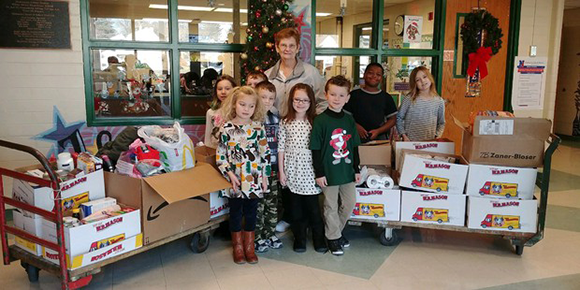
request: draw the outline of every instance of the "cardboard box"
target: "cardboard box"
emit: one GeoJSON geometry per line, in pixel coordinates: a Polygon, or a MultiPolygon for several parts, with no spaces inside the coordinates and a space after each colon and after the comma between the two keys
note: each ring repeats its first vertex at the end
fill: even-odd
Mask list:
{"type": "Polygon", "coordinates": [[[399,181],[399,186],[424,191],[451,194],[463,194],[467,175],[468,167],[467,163],[461,156],[439,153],[428,152],[429,155],[441,157],[453,157],[460,163],[452,163],[422,158],[412,154],[424,154],[427,152],[412,150],[402,150],[403,161],[399,181]]]}
{"type": "Polygon", "coordinates": [[[401,151],[405,149],[414,150],[418,150],[428,152],[451,154],[455,154],[455,143],[448,139],[437,139],[439,140],[418,142],[412,141],[408,142],[402,141],[397,141],[394,143],[395,159],[395,166],[396,170],[400,170],[401,166],[401,159],[402,161],[401,151]]]}
{"type": "Polygon", "coordinates": [[[105,185],[108,196],[116,198],[119,203],[142,209],[143,241],[145,245],[198,226],[208,222],[210,218],[209,201],[208,193],[231,187],[231,185],[220,173],[207,163],[198,162],[194,168],[159,175],[140,179],[108,172],[105,175],[105,185]]]}
{"type": "MultiPolygon", "coordinates": [[[[141,213],[139,209],[125,214],[117,216],[115,216],[96,222],[86,224],[75,227],[64,227],[65,245],[68,255],[76,256],[90,252],[98,249],[99,242],[113,238],[116,240],[129,238],[137,235],[141,233],[141,213]]],[[[42,219],[42,226],[43,227],[42,234],[43,238],[56,243],[56,226],[53,222],[42,219]]]]}
{"type": "Polygon", "coordinates": [[[209,194],[210,200],[210,218],[212,219],[229,213],[229,208],[228,199],[225,197],[220,197],[220,191],[214,191],[216,192],[212,192],[209,194]]]}
{"type": "Polygon", "coordinates": [[[392,150],[390,141],[372,141],[367,143],[362,144],[358,147],[360,160],[360,165],[383,165],[391,168],[391,154],[392,150]]]}
{"type": "Polygon", "coordinates": [[[410,222],[447,225],[460,226],[465,226],[466,195],[451,195],[424,193],[412,191],[407,191],[403,190],[401,193],[402,204],[401,202],[401,221],[406,222],[410,222]]]}
{"type": "Polygon", "coordinates": [[[211,165],[215,168],[217,169],[216,160],[216,149],[210,147],[204,146],[197,146],[199,147],[195,147],[195,160],[210,164],[211,165]]]}
{"type": "Polygon", "coordinates": [[[400,201],[401,196],[400,189],[380,189],[356,188],[356,204],[351,217],[352,218],[362,219],[374,221],[380,220],[387,221],[400,221],[400,201]]]}
{"type": "Polygon", "coordinates": [[[535,233],[537,229],[538,200],[517,200],[495,199],[469,196],[468,205],[468,228],[474,229],[485,230],[535,233]]]}
{"type": "MultiPolygon", "coordinates": [[[[137,235],[91,252],[72,257],[66,254],[68,269],[74,269],[90,265],[125,253],[142,247],[142,233],[137,235]]],[[[58,253],[45,247],[42,247],[42,254],[43,258],[55,264],[59,264],[58,253]]]]}
{"type": "MultiPolygon", "coordinates": [[[[74,179],[72,179],[61,183],[61,196],[64,215],[72,215],[72,208],[78,208],[81,203],[103,198],[105,197],[105,191],[103,170],[99,170],[74,179]]],[[[50,211],[54,210],[54,194],[52,189],[48,187],[43,187],[34,185],[22,180],[14,179],[13,184],[13,198],[28,204],[50,211]]],[[[30,217],[40,218],[41,216],[23,210],[23,214],[30,217]]]]}
{"type": "MultiPolygon", "coordinates": [[[[25,231],[42,239],[42,222],[44,219],[40,217],[34,218],[26,216],[18,210],[13,210],[13,221],[15,227],[25,231]]],[[[19,237],[15,237],[15,245],[21,248],[26,251],[38,256],[42,256],[42,246],[28,240],[19,237]]]]}
{"type": "Polygon", "coordinates": [[[462,146],[462,155],[471,163],[520,167],[539,167],[543,165],[543,159],[545,142],[550,135],[551,129],[551,121],[546,119],[528,118],[506,118],[498,117],[476,116],[472,134],[467,125],[455,119],[455,123],[463,129],[462,146]]]}
{"type": "Polygon", "coordinates": [[[494,198],[517,198],[529,200],[533,199],[537,174],[537,168],[505,167],[488,165],[470,164],[468,173],[466,194],[473,196],[480,196],[494,198]]]}

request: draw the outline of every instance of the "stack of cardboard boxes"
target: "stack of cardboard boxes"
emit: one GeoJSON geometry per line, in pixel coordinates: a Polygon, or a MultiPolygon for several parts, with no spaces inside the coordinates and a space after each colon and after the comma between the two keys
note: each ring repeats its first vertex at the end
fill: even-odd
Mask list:
{"type": "MultiPolygon", "coordinates": [[[[68,269],[72,269],[92,264],[97,262],[140,247],[142,243],[140,220],[140,211],[136,210],[128,213],[94,222],[73,227],[64,227],[66,253],[68,269]]],[[[79,177],[62,182],[60,195],[63,214],[68,216],[83,203],[105,198],[105,191],[103,170],[98,170],[79,177]]],[[[15,179],[13,183],[13,198],[42,209],[49,211],[54,211],[54,197],[52,188],[38,186],[24,181],[15,179]]],[[[14,222],[16,227],[36,236],[56,243],[56,225],[52,222],[46,220],[40,216],[23,210],[16,210],[14,214],[14,222]]],[[[21,238],[16,237],[15,244],[19,247],[27,251],[57,264],[59,263],[57,252],[21,238]]],[[[23,168],[22,173],[27,171],[23,168]]]]}
{"type": "Polygon", "coordinates": [[[537,229],[537,210],[538,204],[533,195],[538,167],[543,165],[544,146],[551,130],[551,122],[544,119],[520,118],[509,118],[478,116],[475,120],[472,131],[469,126],[456,121],[463,129],[462,155],[452,155],[454,147],[452,142],[395,142],[396,170],[394,174],[398,180],[400,186],[410,190],[402,190],[401,221],[420,223],[433,223],[445,225],[465,226],[467,217],[467,227],[473,229],[536,233],[537,229]]]}
{"type": "MultiPolygon", "coordinates": [[[[396,187],[390,189],[378,188],[366,188],[361,185],[356,188],[356,202],[355,207],[350,217],[361,220],[378,221],[399,221],[400,217],[400,197],[401,199],[400,189],[396,187]]],[[[382,169],[391,175],[391,163],[392,165],[391,152],[392,149],[390,141],[375,141],[359,146],[360,166],[374,166],[382,169]]]]}

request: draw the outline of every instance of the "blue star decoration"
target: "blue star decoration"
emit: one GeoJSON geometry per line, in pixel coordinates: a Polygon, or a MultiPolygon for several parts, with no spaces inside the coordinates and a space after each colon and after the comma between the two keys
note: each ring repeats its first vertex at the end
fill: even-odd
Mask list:
{"type": "Polygon", "coordinates": [[[82,139],[80,135],[80,129],[85,125],[85,121],[80,121],[69,124],[68,125],[55,105],[53,108],[53,126],[52,128],[33,137],[36,140],[41,140],[54,143],[51,149],[48,153],[47,157],[63,152],[67,148],[66,144],[70,143],[74,146],[79,144],[79,140],[82,144],[82,139]]]}

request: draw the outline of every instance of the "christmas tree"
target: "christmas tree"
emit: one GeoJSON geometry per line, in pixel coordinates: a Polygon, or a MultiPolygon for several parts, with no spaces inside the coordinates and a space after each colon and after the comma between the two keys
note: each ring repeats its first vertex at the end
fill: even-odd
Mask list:
{"type": "Polygon", "coordinates": [[[245,83],[245,77],[249,72],[257,70],[263,72],[274,65],[278,61],[279,57],[275,48],[275,34],[282,29],[289,27],[295,27],[295,22],[292,13],[288,11],[293,0],[256,0],[249,1],[248,20],[247,36],[245,52],[241,54],[242,76],[242,83],[245,83]]]}

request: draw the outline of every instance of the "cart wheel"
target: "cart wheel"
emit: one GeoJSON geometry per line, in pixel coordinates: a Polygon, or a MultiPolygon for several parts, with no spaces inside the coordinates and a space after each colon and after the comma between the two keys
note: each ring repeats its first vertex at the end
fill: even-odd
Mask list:
{"type": "Polygon", "coordinates": [[[210,232],[208,231],[202,231],[204,232],[199,232],[194,234],[190,243],[190,249],[195,253],[202,253],[208,249],[210,241],[210,232]]]}
{"type": "Polygon", "coordinates": [[[515,253],[520,256],[523,254],[524,246],[522,245],[516,245],[515,248],[515,253]]]}
{"type": "Polygon", "coordinates": [[[390,228],[385,228],[381,233],[379,239],[381,244],[385,246],[394,246],[398,241],[398,237],[397,233],[394,229],[390,228]]]}
{"type": "Polygon", "coordinates": [[[29,282],[38,282],[39,277],[39,273],[40,269],[34,266],[29,264],[24,264],[26,265],[25,269],[28,275],[28,278],[29,282]]]}

